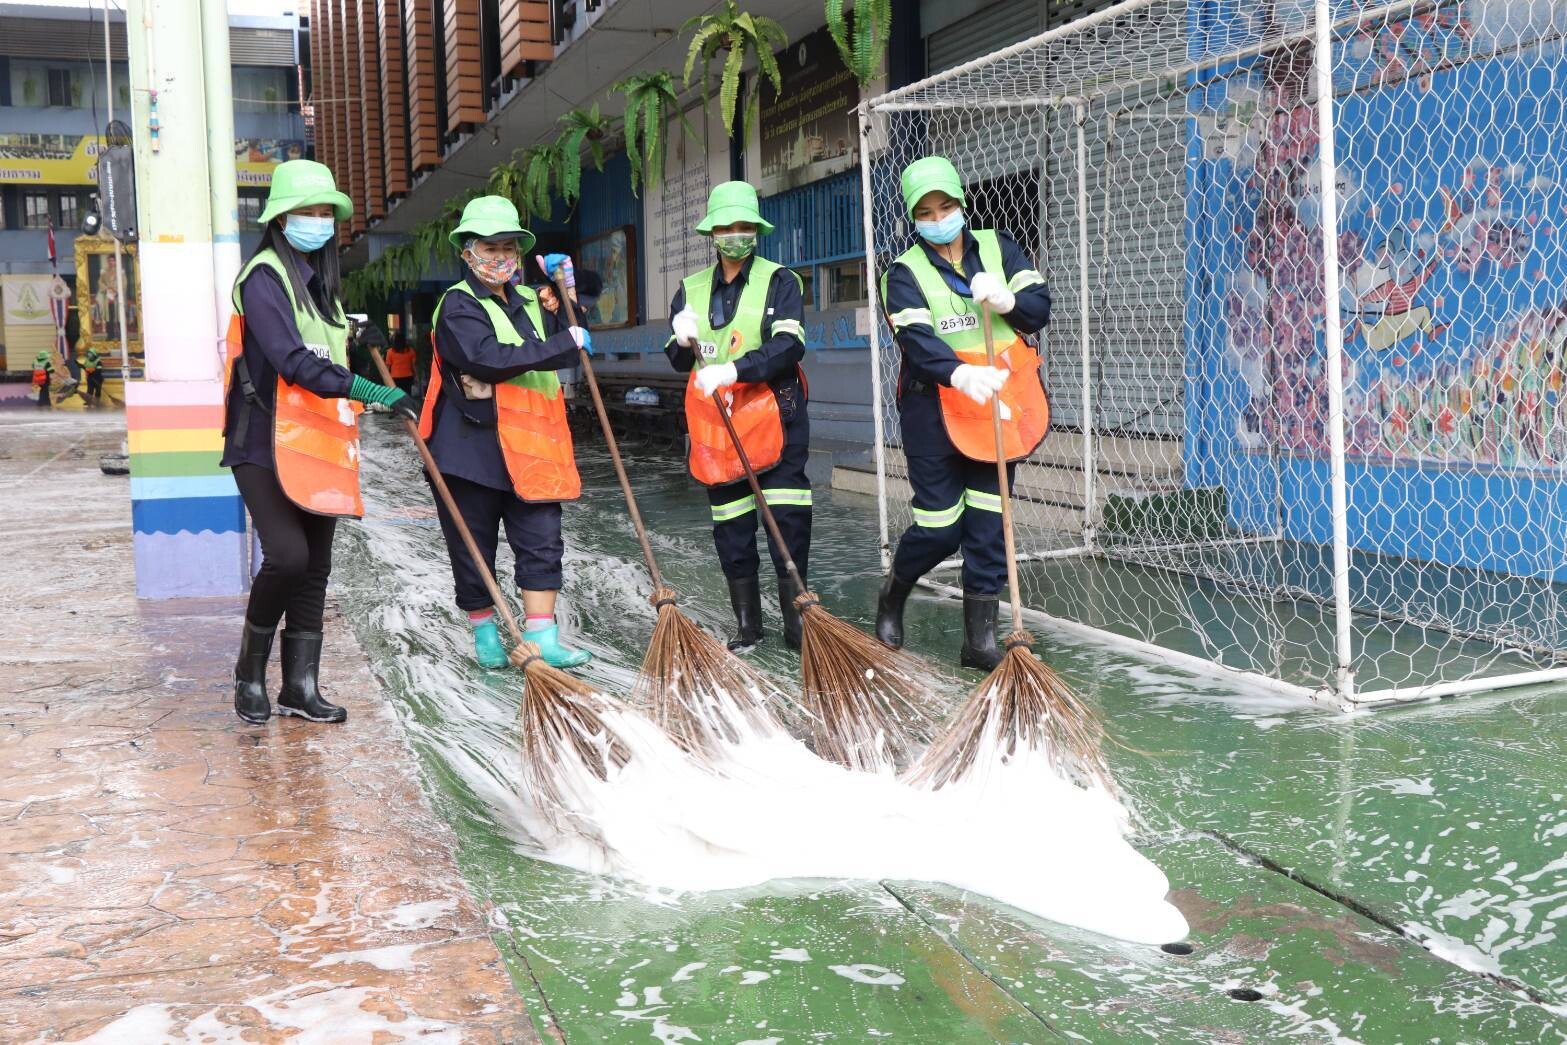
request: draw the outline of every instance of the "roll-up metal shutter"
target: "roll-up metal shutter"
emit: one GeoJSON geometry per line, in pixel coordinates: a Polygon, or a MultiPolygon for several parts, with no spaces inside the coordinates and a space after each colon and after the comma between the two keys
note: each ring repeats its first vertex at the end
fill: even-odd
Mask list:
{"type": "Polygon", "coordinates": [[[1045,4],[1042,0],[1002,0],[939,30],[927,37],[927,75],[933,75],[1043,32],[1045,4]]]}
{"type": "Polygon", "coordinates": [[[291,66],[296,65],[294,33],[288,30],[245,27],[230,27],[230,60],[232,65],[259,66],[291,66]]]}

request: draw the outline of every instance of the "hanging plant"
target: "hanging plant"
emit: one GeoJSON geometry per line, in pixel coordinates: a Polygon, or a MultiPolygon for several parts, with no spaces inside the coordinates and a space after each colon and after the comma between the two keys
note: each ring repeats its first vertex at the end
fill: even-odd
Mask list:
{"type": "Polygon", "coordinates": [[[826,25],[846,69],[852,73],[863,91],[881,72],[882,62],[891,30],[892,14],[892,0],[825,0],[826,25]],[[845,4],[852,2],[852,28],[845,12],[845,4]]]}
{"type": "Polygon", "coordinates": [[[775,93],[781,93],[781,76],[774,52],[788,45],[788,35],[776,20],[741,11],[735,0],[725,0],[724,9],[714,14],[695,16],[682,24],[681,31],[695,30],[688,49],[684,72],[684,83],[690,86],[697,63],[701,63],[704,107],[710,98],[712,60],[723,53],[720,80],[720,114],[723,126],[731,135],[735,133],[734,120],[736,110],[743,100],[744,130],[748,137],[759,94],[754,83],[745,93],[747,98],[741,99],[741,72],[748,54],[755,55],[758,70],[772,85],[775,93]]]}
{"type": "Polygon", "coordinates": [[[500,196],[509,200],[518,207],[520,217],[526,222],[529,212],[525,166],[518,158],[497,165],[491,172],[485,188],[486,194],[500,196]]]}
{"type": "Polygon", "coordinates": [[[582,170],[582,149],[586,145],[595,170],[602,172],[605,159],[605,141],[609,133],[611,120],[601,115],[599,106],[596,102],[590,110],[574,110],[562,116],[558,122],[563,129],[556,142],[560,150],[560,165],[558,169],[560,195],[569,207],[579,198],[582,170]]]}
{"type": "Polygon", "coordinates": [[[525,211],[548,220],[552,212],[552,199],[563,163],[561,146],[557,143],[540,143],[528,147],[518,156],[517,165],[523,170],[522,198],[526,205],[525,211]]]}
{"type": "Polygon", "coordinates": [[[643,72],[626,78],[612,85],[611,90],[625,95],[627,100],[624,122],[626,150],[631,167],[633,193],[637,193],[640,185],[644,184],[650,188],[662,181],[667,147],[668,122],[671,115],[677,115],[681,125],[694,141],[697,136],[680,108],[678,96],[671,73],[665,72],[643,72]]]}

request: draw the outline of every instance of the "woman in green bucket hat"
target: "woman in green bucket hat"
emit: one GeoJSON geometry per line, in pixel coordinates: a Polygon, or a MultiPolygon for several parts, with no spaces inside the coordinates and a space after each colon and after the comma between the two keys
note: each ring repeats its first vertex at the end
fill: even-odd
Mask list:
{"type": "MultiPolygon", "coordinates": [[[[675,370],[690,373],[685,404],[691,447],[689,464],[693,477],[707,486],[716,548],[738,626],[729,649],[747,649],[762,640],[756,504],[710,396],[725,389],[743,441],[792,558],[804,578],[808,567],[813,495],[805,470],[809,455],[809,423],[805,382],[800,366],[804,355],[802,286],[795,272],[755,255],[757,236],[773,233],[773,225],[761,217],[756,190],[747,182],[733,181],[715,185],[696,231],[713,239],[716,263],[685,278],[670,305],[672,333],[665,350],[675,370]]],[[[794,603],[798,593],[785,572],[784,557],[769,537],[769,549],[776,571],[786,645],[799,649],[802,621],[794,603]]]]}
{"type": "MultiPolygon", "coordinates": [[[[555,311],[541,308],[539,296],[517,278],[536,237],[522,226],[515,205],[501,196],[483,196],[469,202],[450,238],[468,268],[465,276],[442,295],[433,320],[435,350],[420,428],[492,575],[501,525],[514,554],[516,582],[524,603],[526,635],[551,665],[566,668],[587,663],[591,654],[565,646],[555,614],[562,573],[561,502],[576,499],[581,492],[558,370],[576,366],[579,349],[592,352],[588,330],[567,324],[555,311]]],[[[458,606],[470,616],[478,664],[492,669],[509,663],[499,638],[490,592],[439,496],[436,505],[449,553],[458,606]]],[[[570,257],[554,253],[539,259],[547,279],[558,276],[575,302],[576,280],[570,257]]]]}
{"type": "Polygon", "coordinates": [[[239,273],[232,291],[239,339],[231,329],[222,466],[230,467],[262,545],[263,563],[253,580],[235,675],[235,711],[245,722],[264,723],[272,714],[265,671],[277,627],[284,621],[281,656],[283,679],[277,712],[320,722],[343,722],[347,711],[323,697],[318,686],[325,598],[337,517],[363,515],[358,485],[357,403],[383,403],[406,416],[417,417],[417,407],[405,394],[352,374],[346,366],[349,327],[341,303],[335,224],[353,213],[349,199],[336,188],[330,169],[314,161],[294,160],[276,167],[263,215],[261,243],[239,273]]]}
{"type": "Polygon", "coordinates": [[[1050,298],[1042,273],[1006,233],[966,227],[964,186],[951,161],[933,155],[912,162],[900,177],[905,213],[916,234],[915,243],[890,265],[881,282],[882,301],[902,354],[898,391],[902,439],[913,496],[913,524],[902,535],[877,606],[877,633],[882,642],[897,649],[903,644],[903,607],[915,582],[938,564],[962,548],[964,638],[959,657],[961,665],[991,671],[1002,659],[996,636],[997,599],[1006,579],[1004,540],[990,400],[1000,394],[1003,434],[1011,462],[1027,456],[1039,443],[1049,422],[1036,350],[1019,336],[1038,332],[1050,318],[1050,298]],[[987,365],[980,306],[991,308],[998,366],[987,365]]]}

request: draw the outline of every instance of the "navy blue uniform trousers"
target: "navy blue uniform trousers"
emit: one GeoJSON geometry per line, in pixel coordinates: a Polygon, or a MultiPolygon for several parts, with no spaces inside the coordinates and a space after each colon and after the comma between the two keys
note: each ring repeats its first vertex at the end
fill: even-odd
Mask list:
{"type": "MultiPolygon", "coordinates": [[[[909,481],[912,487],[914,522],[900,538],[892,566],[894,577],[911,584],[961,549],[963,556],[962,589],[976,595],[998,595],[1006,584],[1006,563],[998,477],[995,463],[974,461],[964,456],[954,447],[944,428],[937,395],[934,391],[906,392],[900,399],[900,416],[909,481]]],[[[1016,465],[1008,465],[1009,484],[1016,465]]]]}
{"type": "MultiPolygon", "coordinates": [[[[812,522],[811,491],[806,469],[809,457],[809,419],[802,384],[794,381],[779,395],[785,438],[779,463],[757,476],[792,558],[803,577],[807,577],[812,522]]],[[[756,541],[758,515],[748,481],[706,488],[714,520],[713,537],[723,573],[732,580],[756,577],[760,562],[756,541]]],[[[785,577],[784,557],[769,535],[768,547],[777,575],[785,577]]]]}
{"type": "MultiPolygon", "coordinates": [[[[520,589],[532,591],[559,590],[562,585],[562,561],[564,546],[561,531],[561,504],[525,502],[511,490],[498,489],[455,476],[445,476],[446,484],[493,576],[500,528],[504,522],[507,540],[515,557],[515,582],[520,589]]],[[[467,611],[483,610],[493,605],[492,598],[448,512],[441,496],[434,494],[440,524],[447,543],[459,608],[467,611]]]]}

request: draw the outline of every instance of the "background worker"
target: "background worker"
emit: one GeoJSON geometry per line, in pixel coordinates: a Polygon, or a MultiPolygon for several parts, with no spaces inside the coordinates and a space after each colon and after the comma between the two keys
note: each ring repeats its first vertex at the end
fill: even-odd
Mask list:
{"type": "MultiPolygon", "coordinates": [[[[526,635],[553,667],[575,667],[591,659],[588,652],[569,648],[561,642],[555,609],[562,578],[561,504],[581,495],[558,370],[576,364],[579,349],[592,350],[588,330],[540,310],[537,293],[513,280],[536,237],[522,226],[515,206],[505,198],[487,195],[470,201],[450,238],[468,268],[465,277],[442,294],[434,319],[435,352],[419,427],[492,574],[501,525],[515,556],[515,577],[524,605],[526,635]]],[[[436,503],[451,562],[458,606],[469,614],[479,665],[500,668],[509,663],[497,631],[491,596],[439,496],[436,503]]],[[[570,258],[553,254],[546,257],[546,277],[560,273],[574,294],[570,258]]]]}
{"type": "Polygon", "coordinates": [[[54,370],[53,364],[48,351],[40,350],[35,356],[33,367],[32,383],[37,392],[36,405],[41,408],[51,407],[50,388],[54,370]]]}
{"type": "Polygon", "coordinates": [[[95,347],[89,347],[81,361],[82,370],[86,377],[86,400],[90,403],[96,405],[101,404],[104,380],[102,364],[102,357],[95,347]]]}
{"type": "MultiPolygon", "coordinates": [[[[685,402],[690,445],[688,463],[693,477],[708,487],[715,544],[738,626],[728,645],[734,651],[762,641],[756,506],[738,459],[711,396],[724,390],[738,432],[802,579],[807,576],[812,518],[812,491],[805,471],[809,455],[809,424],[805,383],[799,365],[804,356],[802,287],[797,274],[755,254],[757,236],[770,234],[774,227],[760,216],[756,190],[747,182],[733,181],[715,185],[696,231],[713,239],[717,264],[686,277],[671,302],[672,334],[665,350],[675,370],[690,373],[685,402]]],[[[800,593],[785,572],[784,557],[769,535],[768,543],[777,576],[786,645],[799,649],[802,621],[794,600],[800,593]]]]}
{"type": "Polygon", "coordinates": [[[1036,351],[1018,335],[1036,333],[1049,320],[1050,298],[1042,274],[1009,236],[994,230],[965,230],[964,187],[952,163],[943,157],[927,157],[910,164],[901,175],[902,201],[919,237],[889,268],[882,281],[882,298],[903,357],[897,396],[908,476],[913,489],[913,523],[902,536],[877,604],[877,635],[893,649],[903,645],[903,611],[909,593],[919,578],[961,548],[963,555],[963,666],[991,670],[1002,658],[996,639],[997,600],[1006,578],[1004,540],[990,401],[998,393],[1002,398],[1002,423],[1008,461],[1022,460],[1037,447],[1048,427],[1049,412],[1036,351]],[[991,306],[998,367],[987,365],[980,306],[991,306]]]}
{"type": "Polygon", "coordinates": [[[406,335],[399,329],[392,336],[392,343],[386,353],[385,360],[396,387],[408,394],[412,394],[415,375],[415,353],[407,342],[406,335]]]}
{"type": "Polygon", "coordinates": [[[352,202],[338,190],[328,167],[298,159],[277,166],[261,218],[262,240],[236,279],[232,300],[244,333],[238,354],[230,357],[222,465],[230,468],[260,540],[264,562],[253,580],[235,675],[235,711],[245,722],[264,723],[271,714],[265,674],[277,626],[285,620],[281,652],[283,681],[277,711],[319,722],[344,722],[347,710],[327,700],[318,689],[324,610],[337,517],[364,515],[358,481],[358,414],[363,403],[383,403],[406,416],[418,416],[405,394],[351,374],[347,367],[348,320],[342,310],[335,225],[352,214],[352,202]]]}

